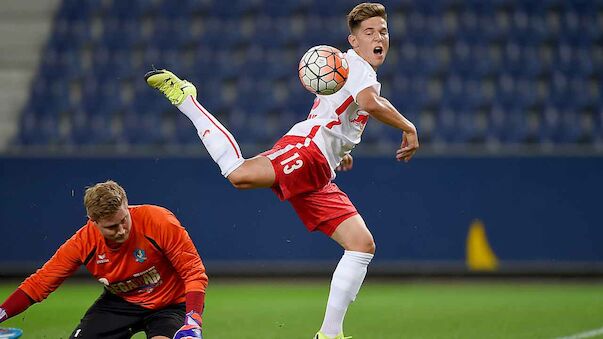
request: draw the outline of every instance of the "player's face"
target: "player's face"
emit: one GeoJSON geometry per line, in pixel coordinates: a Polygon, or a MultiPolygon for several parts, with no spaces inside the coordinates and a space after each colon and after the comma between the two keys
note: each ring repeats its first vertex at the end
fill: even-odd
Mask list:
{"type": "Polygon", "coordinates": [[[387,23],[382,17],[373,17],[361,22],[360,27],[358,27],[354,33],[349,36],[349,41],[354,50],[375,69],[384,63],[389,47],[389,35],[387,27],[387,23]]]}
{"type": "Polygon", "coordinates": [[[104,237],[111,243],[115,243],[120,244],[124,242],[128,239],[131,227],[131,219],[127,204],[123,204],[117,212],[111,217],[101,219],[95,222],[96,226],[104,237]]]}

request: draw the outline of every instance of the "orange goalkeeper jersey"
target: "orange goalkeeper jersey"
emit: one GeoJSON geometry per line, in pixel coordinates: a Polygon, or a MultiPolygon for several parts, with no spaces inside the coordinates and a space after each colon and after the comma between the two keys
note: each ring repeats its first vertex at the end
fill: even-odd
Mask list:
{"type": "Polygon", "coordinates": [[[193,291],[205,292],[208,281],[202,261],[188,234],[174,215],[168,209],[151,205],[129,206],[132,223],[129,237],[118,249],[111,249],[105,242],[105,238],[90,220],[59,248],[52,258],[42,267],[24,281],[19,288],[37,302],[42,301],[81,265],[85,265],[89,272],[111,292],[132,303],[151,309],[158,309],[168,305],[185,301],[185,293],[193,291]]]}

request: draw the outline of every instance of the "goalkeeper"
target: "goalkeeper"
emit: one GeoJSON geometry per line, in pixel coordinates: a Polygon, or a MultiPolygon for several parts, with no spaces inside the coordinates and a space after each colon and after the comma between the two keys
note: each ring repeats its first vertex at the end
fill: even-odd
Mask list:
{"type": "Polygon", "coordinates": [[[69,338],[128,338],[143,330],[149,339],[182,338],[201,338],[201,317],[208,280],[203,263],[189,235],[174,215],[167,209],[152,205],[129,206],[125,190],[114,181],[107,181],[88,188],[85,193],[84,204],[89,218],[88,222],[63,244],[43,267],[26,279],[0,306],[0,322],[21,313],[34,303],[42,301],[82,264],[104,287],[104,292],[88,310],[69,338]]]}

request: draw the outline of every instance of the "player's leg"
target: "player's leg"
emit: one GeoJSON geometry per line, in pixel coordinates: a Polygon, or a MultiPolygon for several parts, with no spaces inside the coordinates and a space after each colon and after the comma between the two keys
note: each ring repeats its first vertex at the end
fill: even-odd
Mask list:
{"type": "Polygon", "coordinates": [[[222,173],[236,188],[245,189],[265,187],[271,187],[274,181],[274,170],[268,159],[261,157],[245,160],[242,155],[238,143],[231,133],[204,107],[196,99],[196,89],[194,85],[187,81],[179,79],[175,74],[165,70],[156,70],[146,74],[145,79],[150,86],[158,90],[165,95],[167,99],[192,121],[202,142],[210,155],[220,168],[222,173]]]}
{"type": "Polygon", "coordinates": [[[142,317],[146,310],[137,305],[130,304],[120,298],[115,296],[108,292],[104,292],[88,310],[70,336],[69,339],[92,338],[129,339],[141,328],[142,322],[142,317]]]}
{"type": "Polygon", "coordinates": [[[353,251],[374,254],[375,252],[375,245],[373,237],[366,225],[362,217],[358,214],[357,214],[345,220],[338,226],[331,236],[331,238],[337,242],[347,251],[353,251]]]}
{"type": "Polygon", "coordinates": [[[178,330],[184,323],[185,313],[185,303],[173,305],[153,312],[144,318],[143,322],[144,330],[148,338],[155,339],[171,339],[178,330]]]}
{"type": "Polygon", "coordinates": [[[332,182],[315,191],[290,197],[289,201],[309,231],[321,231],[339,243],[345,250],[333,274],[330,289],[324,320],[320,332],[314,337],[318,339],[343,338],[343,321],[349,305],[355,298],[364,280],[367,271],[367,267],[372,259],[375,249],[373,238],[366,225],[347,195],[332,182]]]}
{"type": "Polygon", "coordinates": [[[240,189],[268,188],[273,186],[276,177],[275,172],[270,160],[264,156],[258,156],[251,159],[245,160],[243,164],[234,170],[227,178],[235,188],[240,189]]]}
{"type": "Polygon", "coordinates": [[[356,214],[342,222],[330,237],[336,241],[345,249],[345,251],[336,268],[333,275],[324,319],[320,332],[329,337],[336,338],[343,337],[343,323],[345,315],[349,306],[355,299],[360,289],[366,275],[368,266],[375,252],[375,245],[373,238],[364,221],[360,215],[356,214]]]}

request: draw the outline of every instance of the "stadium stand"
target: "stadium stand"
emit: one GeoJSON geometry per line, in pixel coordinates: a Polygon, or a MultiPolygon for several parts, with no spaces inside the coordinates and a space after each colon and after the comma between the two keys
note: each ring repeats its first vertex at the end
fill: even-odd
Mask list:
{"type": "MultiPolygon", "coordinates": [[[[294,122],[305,118],[313,99],[296,80],[297,61],[305,50],[316,44],[330,44],[345,50],[346,23],[342,16],[349,10],[350,1],[332,0],[326,7],[317,0],[185,1],[149,0],[118,1],[94,0],[63,0],[55,15],[52,33],[46,44],[27,102],[22,109],[19,131],[12,143],[17,146],[40,145],[68,146],[181,145],[196,144],[197,140],[188,122],[173,110],[168,102],[144,86],[142,76],[151,66],[171,69],[197,84],[200,101],[223,118],[242,143],[270,144],[294,122]]],[[[385,95],[410,118],[417,122],[424,144],[521,145],[573,144],[603,146],[603,1],[583,1],[441,0],[419,1],[384,1],[389,11],[391,47],[387,62],[379,72],[385,95]]],[[[375,145],[397,143],[401,136],[373,122],[365,133],[366,142],[375,145]]]]}

